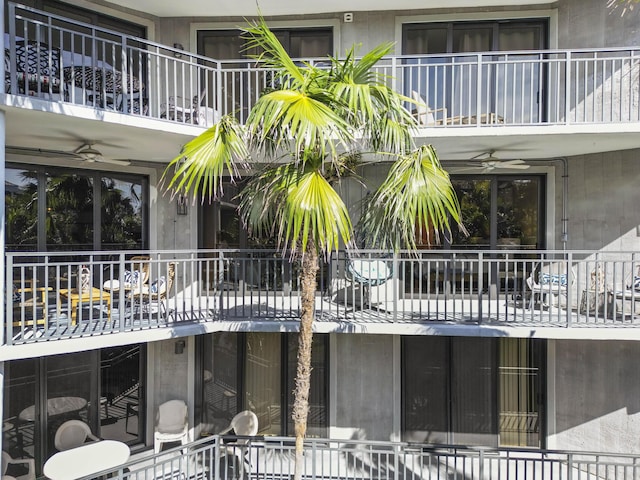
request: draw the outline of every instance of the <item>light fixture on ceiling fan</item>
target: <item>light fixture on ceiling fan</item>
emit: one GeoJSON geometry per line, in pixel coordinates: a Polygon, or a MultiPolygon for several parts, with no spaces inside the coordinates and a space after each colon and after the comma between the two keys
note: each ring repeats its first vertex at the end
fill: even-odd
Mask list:
{"type": "Polygon", "coordinates": [[[131,162],[127,160],[120,160],[105,158],[99,150],[93,148],[93,143],[87,143],[82,145],[72,153],[82,158],[85,162],[98,162],[107,163],[124,166],[128,166],[131,162]]]}
{"type": "Polygon", "coordinates": [[[495,156],[495,150],[490,150],[472,158],[470,162],[466,165],[476,168],[482,168],[483,172],[490,172],[496,169],[522,169],[520,170],[528,169],[531,165],[526,164],[524,160],[520,159],[506,160],[502,160],[495,156]],[[487,158],[480,158],[484,156],[487,158]]]}

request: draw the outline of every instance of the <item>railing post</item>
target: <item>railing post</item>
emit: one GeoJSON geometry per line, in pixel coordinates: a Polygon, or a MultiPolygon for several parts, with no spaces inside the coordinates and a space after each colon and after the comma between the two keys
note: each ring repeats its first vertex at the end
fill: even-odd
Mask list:
{"type": "MultiPolygon", "coordinates": [[[[121,46],[122,78],[121,82],[122,94],[122,110],[125,114],[129,113],[128,108],[128,103],[129,93],[128,89],[129,85],[128,66],[127,43],[124,34],[121,38],[121,46]]],[[[113,95],[114,107],[117,111],[117,95],[115,84],[113,88],[114,90],[113,95]]],[[[105,107],[107,106],[106,99],[106,92],[105,95],[105,107]]]]}
{"type": "Polygon", "coordinates": [[[573,473],[573,454],[569,453],[567,456],[567,480],[572,480],[573,476],[572,471],[573,473]]]}
{"type": "Polygon", "coordinates": [[[571,92],[570,88],[571,82],[570,83],[571,69],[571,52],[567,51],[565,54],[565,93],[564,91],[565,99],[565,124],[569,124],[571,123],[569,119],[570,111],[570,100],[571,92]]]}
{"type": "Polygon", "coordinates": [[[478,316],[478,324],[482,323],[483,313],[483,302],[482,304],[483,298],[483,269],[484,257],[483,252],[479,252],[478,255],[478,316]]]}
{"type": "MultiPolygon", "coordinates": [[[[125,316],[126,292],[123,288],[119,288],[117,293],[119,300],[118,304],[119,320],[119,330],[124,333],[125,329],[125,316]]],[[[125,257],[124,251],[119,254],[119,259],[118,286],[124,286],[125,257]]],[[[133,314],[133,303],[132,305],[132,316],[133,314]]]]}
{"type": "Polygon", "coordinates": [[[400,450],[400,445],[395,445],[394,450],[394,480],[399,480],[403,477],[400,474],[400,454],[401,448],[400,450]]]}
{"type": "MultiPolygon", "coordinates": [[[[481,95],[483,91],[482,84],[482,54],[478,52],[477,57],[477,70],[476,105],[476,127],[480,127],[481,123],[482,103],[481,99],[481,95]]],[[[489,113],[487,111],[487,116],[489,113]]]]}
{"type": "Polygon", "coordinates": [[[484,453],[483,449],[480,449],[479,454],[479,466],[478,475],[479,480],[482,480],[484,477],[484,453]]]}
{"type": "Polygon", "coordinates": [[[565,309],[566,319],[566,323],[567,327],[572,327],[572,321],[571,308],[573,304],[572,295],[573,286],[572,280],[570,277],[572,270],[573,261],[573,256],[572,252],[568,252],[567,261],[565,268],[565,273],[567,280],[567,301],[566,299],[567,304],[565,309]]]}
{"type": "Polygon", "coordinates": [[[5,301],[7,314],[5,317],[6,339],[4,338],[5,329],[0,334],[0,345],[4,345],[6,340],[6,344],[12,344],[13,308],[13,284],[12,280],[13,272],[13,256],[10,254],[5,254],[5,272],[6,278],[5,282],[6,302],[5,301]]]}
{"type": "Polygon", "coordinates": [[[398,274],[399,264],[398,252],[394,252],[393,259],[393,274],[392,276],[393,280],[392,284],[393,298],[393,323],[397,322],[398,318],[399,291],[398,286],[400,279],[398,274]]]}

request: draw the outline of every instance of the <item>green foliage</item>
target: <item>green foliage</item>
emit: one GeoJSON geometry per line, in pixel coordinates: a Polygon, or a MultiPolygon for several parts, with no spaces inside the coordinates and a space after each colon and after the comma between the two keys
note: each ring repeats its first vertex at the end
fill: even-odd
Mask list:
{"type": "Polygon", "coordinates": [[[276,236],[280,249],[329,252],[351,243],[353,230],[347,209],[334,187],[343,176],[353,172],[362,153],[376,153],[384,158],[396,160],[384,185],[368,205],[363,226],[370,234],[372,245],[414,248],[416,221],[419,226],[429,225],[438,230],[449,230],[449,220],[460,222],[459,206],[449,179],[431,147],[422,147],[414,152],[411,131],[417,124],[404,105],[409,100],[391,88],[389,80],[374,71],[375,65],[392,50],[392,44],[383,44],[358,58],[355,47],[349,50],[344,59],[328,58],[324,65],[299,64],[291,59],[262,19],[245,28],[248,51],[257,52],[253,57],[272,74],[273,85],[258,98],[242,126],[228,115],[187,145],[165,170],[166,188],[176,192],[197,195],[211,199],[222,198],[222,177],[239,178],[240,170],[267,160],[277,160],[276,166],[271,165],[249,181],[241,196],[240,209],[241,217],[252,233],[276,236]]]}

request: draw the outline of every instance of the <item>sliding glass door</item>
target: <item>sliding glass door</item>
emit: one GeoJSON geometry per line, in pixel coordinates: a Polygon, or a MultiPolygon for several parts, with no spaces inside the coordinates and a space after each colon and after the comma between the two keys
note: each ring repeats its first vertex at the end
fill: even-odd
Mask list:
{"type": "MultiPolygon", "coordinates": [[[[297,334],[264,333],[233,333],[221,332],[202,337],[199,358],[202,374],[200,399],[196,414],[203,432],[213,434],[226,428],[234,415],[243,410],[251,410],[257,415],[259,423],[259,433],[266,435],[293,435],[293,424],[290,420],[297,361],[297,334]]],[[[312,387],[309,400],[310,406],[307,435],[319,437],[326,436],[328,424],[327,404],[328,386],[328,336],[316,334],[313,341],[312,356],[312,387]]]]}
{"type": "Polygon", "coordinates": [[[542,19],[519,20],[460,22],[410,23],[403,25],[402,51],[404,55],[431,55],[406,60],[406,64],[419,66],[408,68],[405,81],[407,93],[414,91],[420,94],[430,108],[442,112],[436,118],[444,123],[516,123],[535,123],[543,121],[543,73],[537,61],[540,57],[540,53],[528,53],[533,50],[543,50],[547,48],[547,21],[542,19]],[[482,63],[478,64],[478,52],[482,52],[480,59],[482,63]],[[513,52],[505,55],[498,52],[513,52]]]}
{"type": "Polygon", "coordinates": [[[544,400],[545,342],[531,339],[422,336],[405,336],[402,345],[403,376],[402,383],[402,424],[404,440],[416,442],[492,446],[523,446],[539,448],[544,447],[544,400]]]}

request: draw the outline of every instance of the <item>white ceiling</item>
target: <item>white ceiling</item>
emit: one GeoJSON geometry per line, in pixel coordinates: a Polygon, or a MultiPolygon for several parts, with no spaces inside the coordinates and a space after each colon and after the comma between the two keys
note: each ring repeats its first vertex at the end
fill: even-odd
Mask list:
{"type": "Polygon", "coordinates": [[[163,17],[199,16],[214,17],[237,16],[255,16],[259,8],[263,16],[313,14],[337,12],[376,11],[393,9],[401,10],[439,8],[480,7],[549,4],[554,0],[448,0],[444,3],[440,0],[397,0],[390,4],[388,0],[328,0],[320,1],[304,0],[300,2],[285,0],[191,0],[184,2],[180,2],[164,0],[110,0],[113,4],[163,17]]]}
{"type": "MultiPolygon", "coordinates": [[[[99,119],[91,109],[76,107],[71,110],[54,113],[34,109],[13,107],[6,109],[6,144],[10,146],[71,152],[86,142],[94,142],[97,149],[107,158],[147,162],[163,165],[179,154],[181,147],[201,131],[198,127],[170,124],[166,121],[127,116],[114,113],[101,113],[105,118],[99,119]]],[[[434,145],[440,158],[450,166],[464,165],[464,161],[488,151],[495,151],[495,157],[505,160],[512,159],[537,160],[604,152],[640,148],[640,123],[629,124],[579,125],[504,126],[431,128],[422,130],[416,138],[417,144],[430,143],[434,145]]],[[[7,161],[30,161],[22,155],[9,155],[7,161]]],[[[31,161],[47,162],[46,158],[32,158],[31,161]]],[[[77,163],[85,168],[91,165],[77,163]]]]}

